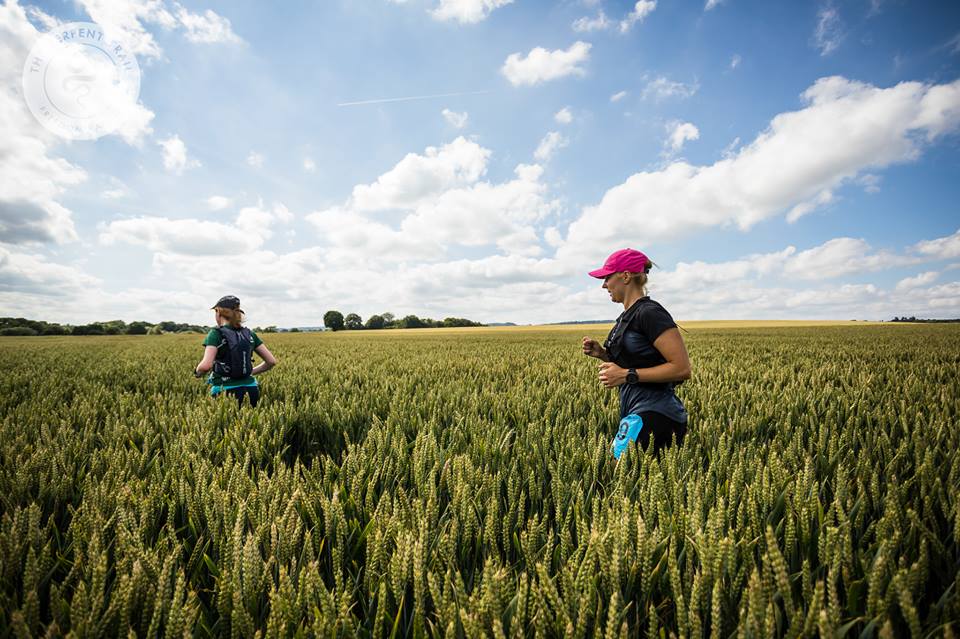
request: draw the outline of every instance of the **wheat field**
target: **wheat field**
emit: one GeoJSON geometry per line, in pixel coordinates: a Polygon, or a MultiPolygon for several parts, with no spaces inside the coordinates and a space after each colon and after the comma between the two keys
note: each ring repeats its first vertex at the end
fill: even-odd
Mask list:
{"type": "Polygon", "coordinates": [[[685,334],[694,377],[678,389],[692,420],[684,447],[668,449],[661,459],[632,448],[617,465],[608,453],[618,418],[616,394],[596,382],[596,362],[580,355],[579,336],[604,337],[607,326],[396,331],[263,335],[281,364],[262,378],[263,399],[255,411],[210,398],[189,372],[201,354],[201,336],[4,338],[0,343],[0,635],[99,637],[392,637],[397,636],[532,637],[949,637],[960,631],[960,532],[960,331],[956,325],[723,326],[690,324],[685,334]]]}

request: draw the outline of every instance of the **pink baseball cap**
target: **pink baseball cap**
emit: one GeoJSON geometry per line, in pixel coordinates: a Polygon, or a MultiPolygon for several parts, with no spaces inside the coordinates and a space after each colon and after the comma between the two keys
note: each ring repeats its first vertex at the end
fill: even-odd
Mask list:
{"type": "Polygon", "coordinates": [[[624,271],[636,273],[647,272],[649,266],[652,262],[643,252],[629,248],[616,251],[609,256],[601,268],[589,272],[590,276],[602,279],[613,273],[624,271]]]}

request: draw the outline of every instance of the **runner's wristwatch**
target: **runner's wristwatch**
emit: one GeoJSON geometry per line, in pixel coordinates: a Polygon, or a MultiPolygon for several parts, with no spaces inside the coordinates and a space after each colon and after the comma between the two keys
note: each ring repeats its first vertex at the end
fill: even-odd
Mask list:
{"type": "Polygon", "coordinates": [[[630,368],[627,373],[626,378],[627,383],[631,384],[635,384],[639,381],[636,369],[630,368]]]}

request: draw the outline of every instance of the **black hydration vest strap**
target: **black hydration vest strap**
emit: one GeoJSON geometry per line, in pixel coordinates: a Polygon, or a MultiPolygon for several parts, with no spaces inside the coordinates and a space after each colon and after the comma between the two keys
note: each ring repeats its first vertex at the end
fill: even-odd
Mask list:
{"type": "Polygon", "coordinates": [[[641,298],[622,314],[604,344],[604,348],[610,355],[612,361],[616,362],[622,353],[623,341],[624,334],[639,312],[643,298],[641,298]]]}
{"type": "Polygon", "coordinates": [[[228,352],[234,348],[239,338],[236,330],[231,327],[223,326],[217,328],[223,338],[226,342],[228,347],[228,352]]]}

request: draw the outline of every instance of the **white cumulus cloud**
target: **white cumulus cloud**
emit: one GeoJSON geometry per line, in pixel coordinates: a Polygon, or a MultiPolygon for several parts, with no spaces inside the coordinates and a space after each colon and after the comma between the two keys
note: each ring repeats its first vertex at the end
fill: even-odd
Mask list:
{"type": "Polygon", "coordinates": [[[960,257],[960,228],[958,231],[949,236],[927,241],[922,241],[911,247],[912,251],[921,255],[940,260],[951,259],[960,257]]]}
{"type": "Polygon", "coordinates": [[[843,237],[830,240],[821,245],[795,254],[784,266],[784,272],[788,275],[801,279],[827,279],[854,273],[876,271],[915,263],[917,259],[885,251],[875,252],[864,239],[843,237]]]}
{"type": "Polygon", "coordinates": [[[567,49],[559,49],[551,51],[541,47],[535,47],[525,57],[519,53],[510,54],[500,70],[513,86],[529,86],[571,75],[583,76],[586,72],[583,66],[589,59],[589,53],[592,45],[578,40],[567,49]]]}
{"type": "Polygon", "coordinates": [[[427,147],[423,154],[409,153],[390,170],[380,176],[372,184],[362,184],[354,186],[349,207],[361,211],[413,208],[422,201],[448,189],[476,182],[486,171],[490,151],[461,136],[441,147],[427,147]]]}
{"type": "Polygon", "coordinates": [[[687,84],[671,80],[664,76],[658,76],[648,82],[643,91],[643,99],[651,98],[658,101],[670,98],[678,98],[683,99],[691,97],[699,90],[699,83],[687,84]]]}
{"type": "Polygon", "coordinates": [[[442,260],[448,248],[456,246],[493,247],[511,255],[537,256],[541,251],[538,226],[557,210],[558,204],[547,197],[546,186],[541,180],[543,169],[538,165],[517,165],[512,179],[504,182],[492,182],[483,180],[490,151],[463,137],[441,147],[428,147],[423,154],[409,154],[374,182],[355,186],[350,197],[343,204],[311,213],[306,219],[315,227],[330,259],[352,263],[372,251],[385,260],[401,262],[430,262],[442,260]],[[396,227],[368,217],[366,212],[390,209],[402,214],[396,227]]]}
{"type": "Polygon", "coordinates": [[[194,219],[176,219],[147,216],[113,221],[105,225],[100,235],[101,244],[110,245],[120,242],[143,246],[154,252],[194,255],[243,255],[259,247],[265,239],[259,235],[252,235],[235,225],[194,219]]]}
{"type": "Polygon", "coordinates": [[[572,23],[573,30],[577,32],[591,32],[605,30],[612,27],[614,23],[606,15],[602,9],[601,9],[596,16],[591,18],[586,16],[579,18],[572,23]]]}
{"type": "Polygon", "coordinates": [[[562,135],[558,132],[554,131],[546,134],[546,136],[542,139],[534,153],[534,157],[541,162],[547,162],[552,158],[556,151],[568,145],[569,141],[562,135]]]}
{"type": "Polygon", "coordinates": [[[699,137],[699,130],[694,124],[687,122],[672,122],[667,125],[668,137],[666,145],[671,154],[679,152],[687,141],[697,140],[699,137]]]}
{"type": "Polygon", "coordinates": [[[77,0],[93,21],[107,29],[115,31],[136,55],[148,58],[159,58],[162,54],[162,50],[151,33],[145,28],[144,23],[159,26],[167,31],[177,26],[177,20],[167,8],[162,0],[77,0]]]}
{"type": "MultiPolygon", "coordinates": [[[[674,270],[657,274],[657,280],[670,291],[694,290],[720,283],[747,279],[770,278],[812,281],[829,280],[851,275],[903,268],[931,261],[932,257],[915,254],[914,247],[908,247],[903,253],[885,249],[876,250],[863,238],[840,237],[831,239],[811,248],[800,250],[793,246],[771,253],[753,254],[726,262],[679,262],[674,270]]],[[[913,286],[930,283],[935,278],[936,272],[905,279],[913,286]]]]}
{"type": "Polygon", "coordinates": [[[101,225],[99,239],[102,244],[107,246],[119,243],[143,246],[155,253],[163,255],[210,256],[229,256],[242,257],[258,249],[271,237],[276,223],[289,223],[293,217],[289,210],[280,202],[267,210],[260,201],[257,206],[242,207],[232,224],[188,218],[170,218],[163,216],[144,216],[117,220],[101,225]]]}
{"type": "Polygon", "coordinates": [[[39,293],[45,297],[59,297],[85,287],[98,286],[102,283],[99,279],[87,274],[77,267],[50,262],[47,258],[39,254],[16,251],[0,246],[0,299],[9,294],[39,293]]]}
{"type": "Polygon", "coordinates": [[[619,27],[621,33],[626,33],[638,22],[642,22],[648,15],[654,11],[657,5],[656,0],[637,0],[632,11],[620,22],[619,27]]]}
{"type": "Polygon", "coordinates": [[[582,33],[587,33],[606,30],[616,27],[620,33],[628,33],[636,23],[643,22],[646,17],[655,10],[657,4],[656,0],[637,0],[628,14],[618,21],[611,20],[601,8],[594,17],[584,16],[579,18],[571,24],[574,31],[582,33]]]}
{"type": "MultiPolygon", "coordinates": [[[[649,240],[687,234],[709,227],[732,225],[744,230],[770,217],[790,212],[793,217],[810,211],[819,202],[829,201],[833,191],[865,172],[916,159],[928,141],[960,126],[960,80],[944,86],[908,81],[886,89],[837,77],[818,79],[802,96],[806,106],[796,111],[778,114],[754,141],[713,164],[702,166],[677,161],[660,170],[637,172],[621,184],[608,189],[598,204],[586,207],[579,218],[570,225],[567,240],[560,252],[588,252],[596,256],[618,238],[637,236],[649,240]]],[[[949,242],[918,247],[921,252],[950,254],[949,242]]]]}
{"type": "Polygon", "coordinates": [[[929,317],[945,317],[960,311],[960,281],[931,286],[940,276],[933,270],[901,279],[893,290],[870,283],[858,284],[829,281],[852,275],[900,268],[929,260],[912,254],[909,247],[905,252],[875,251],[865,240],[854,238],[834,238],[814,247],[799,252],[792,245],[780,251],[749,255],[723,262],[680,262],[671,270],[655,271],[651,279],[652,290],[657,299],[666,301],[674,315],[687,319],[730,318],[889,319],[896,315],[913,315],[929,317]]]}
{"type": "Polygon", "coordinates": [[[511,4],[514,0],[440,0],[439,5],[430,11],[434,19],[443,21],[448,20],[453,20],[463,24],[477,23],[487,18],[491,12],[501,7],[511,4]]]}
{"type": "Polygon", "coordinates": [[[156,59],[162,57],[162,49],[146,25],[156,26],[166,31],[181,30],[187,40],[196,43],[239,43],[243,40],[233,32],[229,20],[208,9],[201,14],[191,12],[175,1],[171,6],[162,0],[76,0],[94,22],[116,33],[136,55],[156,59]]]}
{"type": "Polygon", "coordinates": [[[161,147],[163,163],[165,169],[178,175],[182,174],[184,170],[195,168],[200,166],[200,162],[193,158],[188,157],[188,153],[185,143],[180,139],[178,135],[174,134],[168,138],[158,141],[158,145],[161,147]]]}
{"type": "Polygon", "coordinates": [[[573,116],[572,112],[569,107],[564,107],[554,115],[554,118],[557,123],[564,124],[570,124],[573,120],[573,116]]]}
{"type": "Polygon", "coordinates": [[[515,168],[513,179],[502,183],[478,182],[467,187],[451,189],[419,205],[413,213],[401,222],[401,231],[405,236],[429,239],[441,245],[486,246],[493,245],[510,254],[535,255],[540,253],[538,235],[533,224],[547,218],[555,210],[555,204],[545,199],[546,187],[540,180],[543,170],[539,165],[520,165],[515,168]]]}
{"type": "Polygon", "coordinates": [[[242,43],[242,39],[233,32],[230,20],[209,9],[205,10],[202,14],[192,13],[179,4],[176,4],[176,15],[177,19],[184,29],[186,39],[195,43],[231,43],[235,44],[242,43]]]}
{"type": "Polygon", "coordinates": [[[897,282],[896,289],[900,291],[918,288],[932,284],[938,278],[939,273],[935,271],[927,271],[911,277],[904,278],[897,282]]]}
{"type": "Polygon", "coordinates": [[[456,112],[446,108],[444,108],[441,113],[447,123],[457,129],[463,129],[467,124],[469,117],[468,112],[456,112]]]}

